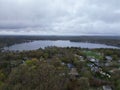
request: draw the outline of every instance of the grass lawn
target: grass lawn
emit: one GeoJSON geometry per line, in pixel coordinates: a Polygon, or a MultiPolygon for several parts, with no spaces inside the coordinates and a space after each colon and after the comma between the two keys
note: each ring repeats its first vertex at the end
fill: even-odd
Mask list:
{"type": "Polygon", "coordinates": [[[85,51],[83,52],[87,55],[85,56],[90,56],[100,60],[101,59],[104,57],[100,55],[96,52],[90,51],[85,51]]]}

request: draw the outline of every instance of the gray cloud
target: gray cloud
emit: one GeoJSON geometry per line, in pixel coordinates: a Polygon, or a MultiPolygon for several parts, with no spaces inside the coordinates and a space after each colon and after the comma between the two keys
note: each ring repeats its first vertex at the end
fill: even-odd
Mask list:
{"type": "Polygon", "coordinates": [[[83,35],[87,34],[94,35],[100,35],[98,34],[105,35],[120,35],[120,1],[118,0],[0,0],[0,34],[31,34],[38,35],[36,34],[43,35],[83,35]]]}

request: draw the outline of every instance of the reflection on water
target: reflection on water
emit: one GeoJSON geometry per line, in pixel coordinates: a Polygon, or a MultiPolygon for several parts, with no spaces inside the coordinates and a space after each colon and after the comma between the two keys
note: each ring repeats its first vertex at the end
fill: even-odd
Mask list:
{"type": "Polygon", "coordinates": [[[89,43],[85,42],[87,43],[81,42],[71,42],[68,40],[59,40],[55,41],[47,40],[40,40],[36,41],[30,42],[20,44],[16,44],[9,47],[6,47],[3,49],[8,50],[20,50],[18,51],[27,50],[35,50],[40,48],[44,48],[50,46],[65,47],[75,47],[88,48],[92,49],[97,48],[117,48],[119,47],[104,45],[106,44],[101,44],[89,43]]]}

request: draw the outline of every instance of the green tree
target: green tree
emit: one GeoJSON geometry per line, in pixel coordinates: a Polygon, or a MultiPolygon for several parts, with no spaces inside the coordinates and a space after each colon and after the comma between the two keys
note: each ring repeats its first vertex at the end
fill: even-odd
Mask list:
{"type": "Polygon", "coordinates": [[[36,62],[36,65],[33,59],[34,64],[31,64],[32,61],[27,64],[25,64],[21,65],[12,71],[6,83],[2,88],[2,90],[64,90],[65,88],[66,79],[65,76],[62,76],[59,74],[63,73],[64,70],[57,70],[54,66],[50,65],[47,63],[43,61],[36,62]]]}

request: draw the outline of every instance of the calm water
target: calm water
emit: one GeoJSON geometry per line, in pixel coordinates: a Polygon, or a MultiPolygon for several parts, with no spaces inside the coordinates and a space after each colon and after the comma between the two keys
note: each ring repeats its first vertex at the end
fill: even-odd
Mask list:
{"type": "Polygon", "coordinates": [[[62,40],[53,41],[47,40],[38,40],[40,41],[26,42],[28,43],[16,44],[9,47],[6,47],[3,49],[8,50],[20,50],[18,51],[27,50],[35,50],[40,48],[44,48],[50,46],[65,47],[74,47],[89,48],[91,49],[96,48],[117,48],[119,47],[105,45],[103,44],[97,44],[91,43],[77,42],[71,42],[68,40],[64,40],[66,41],[62,40]]]}

